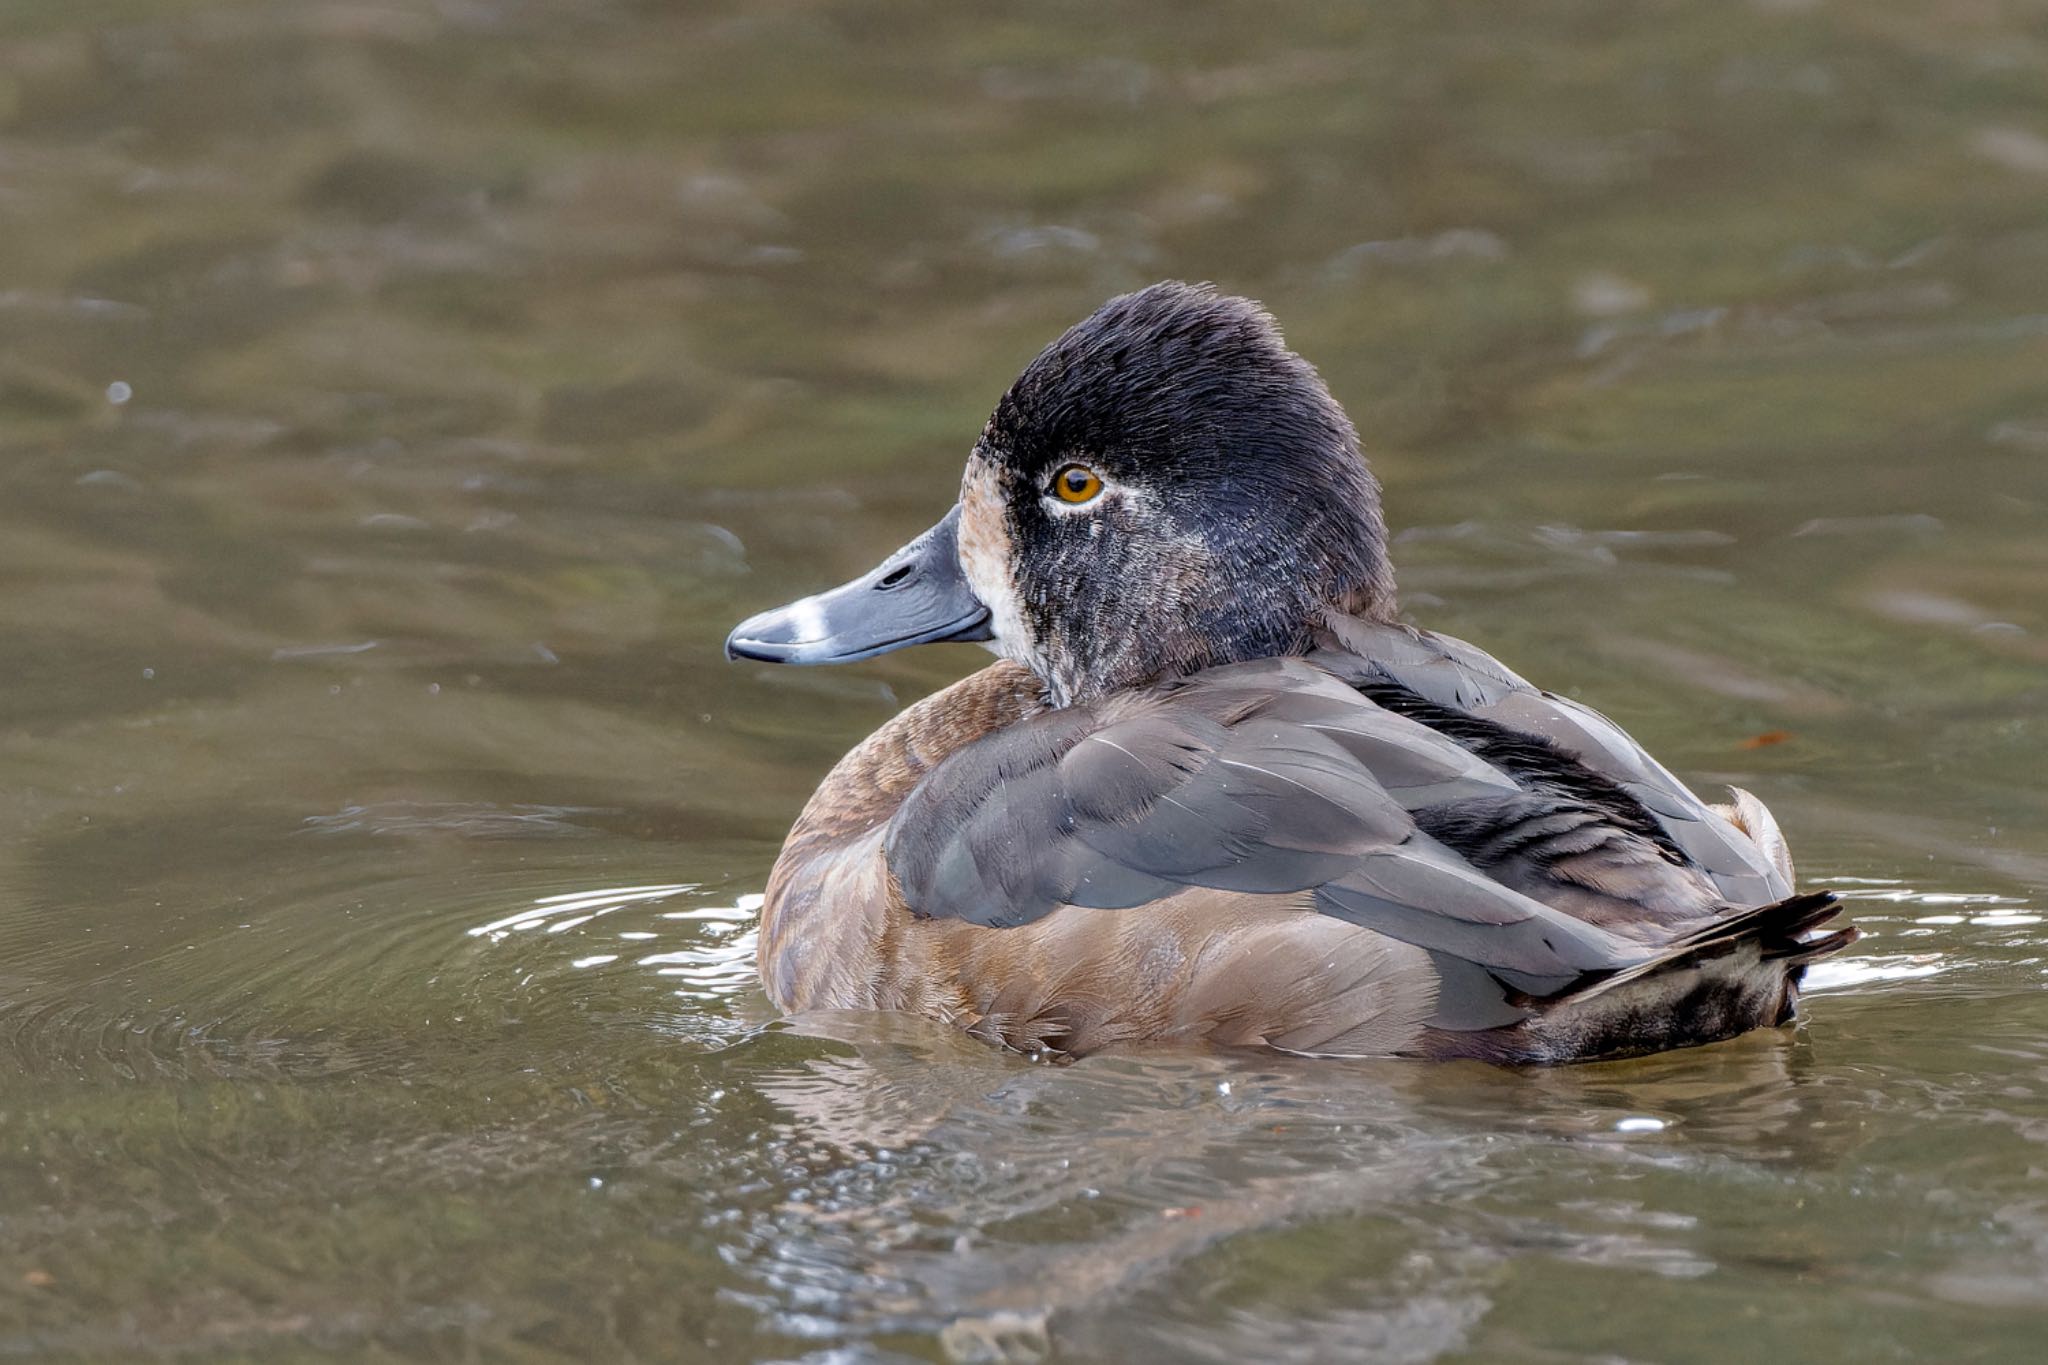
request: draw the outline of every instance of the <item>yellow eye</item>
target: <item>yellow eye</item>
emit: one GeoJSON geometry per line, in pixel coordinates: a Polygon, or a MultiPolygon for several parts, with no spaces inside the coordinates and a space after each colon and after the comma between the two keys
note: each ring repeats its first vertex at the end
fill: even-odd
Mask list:
{"type": "Polygon", "coordinates": [[[1092,470],[1081,464],[1071,464],[1062,468],[1054,475],[1051,486],[1054,494],[1063,502],[1074,505],[1084,504],[1092,500],[1102,491],[1103,485],[1101,478],[1092,470]]]}

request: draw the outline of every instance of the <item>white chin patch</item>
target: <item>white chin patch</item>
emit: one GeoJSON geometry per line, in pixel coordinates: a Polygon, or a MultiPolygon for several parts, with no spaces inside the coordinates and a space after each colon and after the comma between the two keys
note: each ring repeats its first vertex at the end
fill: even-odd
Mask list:
{"type": "Polygon", "coordinates": [[[959,557],[967,582],[990,613],[989,628],[993,637],[986,645],[996,655],[1033,667],[1035,654],[1022,615],[1013,574],[1002,501],[995,475],[979,457],[970,457],[963,479],[959,531],[959,557]]]}

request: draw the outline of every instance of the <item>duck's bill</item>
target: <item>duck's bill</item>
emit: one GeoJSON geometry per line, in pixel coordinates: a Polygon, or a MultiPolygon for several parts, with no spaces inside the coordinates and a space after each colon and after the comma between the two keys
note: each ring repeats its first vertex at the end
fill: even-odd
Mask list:
{"type": "Polygon", "coordinates": [[[914,645],[944,641],[986,641],[991,639],[988,610],[969,587],[958,560],[958,505],[938,524],[865,575],[845,585],[751,617],[733,630],[724,645],[729,658],[800,664],[850,663],[914,645]]]}

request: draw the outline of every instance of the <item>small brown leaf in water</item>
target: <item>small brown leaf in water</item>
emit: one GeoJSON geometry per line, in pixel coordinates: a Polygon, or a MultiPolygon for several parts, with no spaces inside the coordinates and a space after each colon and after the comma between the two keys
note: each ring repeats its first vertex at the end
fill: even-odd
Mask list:
{"type": "Polygon", "coordinates": [[[1774,729],[1757,734],[1742,740],[1739,747],[1748,750],[1761,749],[1785,743],[1794,738],[1792,732],[1780,729],[1774,729]]]}

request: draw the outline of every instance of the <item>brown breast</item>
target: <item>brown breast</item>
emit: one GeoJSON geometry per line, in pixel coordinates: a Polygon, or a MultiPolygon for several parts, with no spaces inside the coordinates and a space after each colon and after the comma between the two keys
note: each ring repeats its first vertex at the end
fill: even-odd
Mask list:
{"type": "Polygon", "coordinates": [[[905,709],[846,755],[825,778],[795,823],[771,873],[762,914],[758,963],[770,997],[783,1009],[878,1008],[873,994],[891,931],[909,917],[888,875],[881,837],[898,806],[925,773],[962,745],[1045,709],[1042,685],[1022,666],[1000,661],[905,709]]]}

